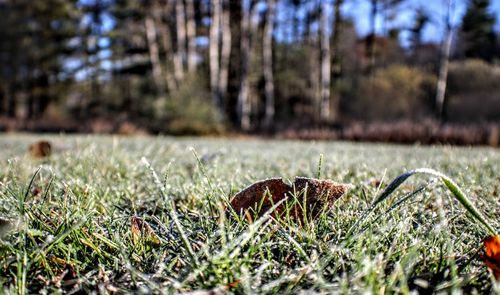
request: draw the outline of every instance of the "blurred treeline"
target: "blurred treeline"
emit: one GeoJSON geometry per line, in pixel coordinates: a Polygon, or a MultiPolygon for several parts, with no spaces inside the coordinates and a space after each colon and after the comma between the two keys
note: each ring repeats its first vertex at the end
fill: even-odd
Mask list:
{"type": "Polygon", "coordinates": [[[269,130],[291,125],[298,126],[336,125],[356,121],[436,120],[457,122],[490,122],[500,120],[500,33],[494,31],[496,21],[488,0],[468,0],[465,13],[457,25],[450,21],[455,13],[453,0],[441,0],[442,11],[432,11],[427,7],[416,8],[407,0],[201,0],[0,0],[0,115],[5,120],[47,122],[78,125],[96,122],[126,122],[157,132],[190,133],[208,133],[229,130],[269,130]],[[349,16],[347,9],[356,10],[361,5],[368,5],[369,34],[358,35],[355,25],[357,20],[349,16]],[[423,32],[430,23],[443,29],[438,42],[426,42],[423,32]],[[411,16],[410,26],[398,26],[392,20],[403,12],[411,16]],[[401,35],[409,36],[403,43],[401,35]]]}

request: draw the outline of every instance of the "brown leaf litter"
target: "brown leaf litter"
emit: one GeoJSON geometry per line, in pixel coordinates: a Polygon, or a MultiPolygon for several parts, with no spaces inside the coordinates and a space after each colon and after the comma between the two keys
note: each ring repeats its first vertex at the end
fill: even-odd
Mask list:
{"type": "Polygon", "coordinates": [[[41,140],[31,144],[29,147],[29,154],[34,158],[41,158],[48,157],[51,155],[52,151],[52,147],[51,143],[45,140],[41,140]]]}

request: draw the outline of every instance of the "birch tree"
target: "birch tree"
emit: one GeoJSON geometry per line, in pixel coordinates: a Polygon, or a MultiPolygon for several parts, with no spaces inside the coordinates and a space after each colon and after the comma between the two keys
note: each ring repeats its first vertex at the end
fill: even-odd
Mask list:
{"type": "Polygon", "coordinates": [[[161,97],[163,97],[165,93],[165,86],[161,66],[159,52],[159,48],[157,38],[157,32],[155,23],[152,16],[148,12],[144,18],[145,24],[146,34],[150,59],[151,64],[152,68],[153,79],[158,92],[161,97]]]}
{"type": "Polygon", "coordinates": [[[211,0],[211,17],[209,45],[209,56],[210,78],[210,82],[211,94],[214,105],[221,107],[220,91],[219,87],[220,63],[219,57],[220,35],[221,9],[222,4],[220,0],[211,0]]]}
{"type": "Polygon", "coordinates": [[[370,26],[370,32],[366,39],[366,51],[368,59],[369,59],[367,71],[370,73],[373,69],[375,64],[375,52],[376,30],[376,21],[379,11],[379,0],[371,0],[371,7],[369,20],[370,26]]]}
{"type": "Polygon", "coordinates": [[[173,6],[171,1],[169,1],[164,5],[160,7],[158,0],[154,0],[153,13],[154,20],[157,25],[160,41],[163,48],[164,54],[164,68],[165,70],[163,74],[169,91],[175,90],[177,87],[177,83],[175,74],[177,71],[174,61],[174,51],[172,45],[172,35],[169,24],[162,21],[162,16],[167,16],[167,19],[172,14],[173,6]],[[173,71],[174,75],[171,75],[173,71]]]}
{"type": "Polygon", "coordinates": [[[250,49],[251,29],[250,27],[252,11],[256,1],[252,0],[250,2],[250,7],[245,7],[244,3],[241,4],[242,16],[240,25],[241,27],[241,74],[240,87],[238,97],[238,117],[239,125],[242,130],[250,130],[250,118],[251,106],[249,98],[249,83],[248,76],[250,60],[250,49]]]}
{"type": "Polygon", "coordinates": [[[175,1],[176,9],[176,17],[177,49],[174,55],[174,75],[178,84],[182,81],[184,77],[184,63],[183,61],[186,55],[186,32],[185,15],[185,11],[184,4],[182,0],[177,0],[179,1],[175,1]]]}
{"type": "Polygon", "coordinates": [[[441,50],[441,56],[437,86],[435,102],[436,102],[436,107],[439,118],[443,119],[444,115],[444,108],[445,98],[447,83],[448,70],[449,64],[449,59],[452,41],[452,31],[451,16],[453,8],[453,0],[447,0],[447,10],[445,18],[445,27],[446,25],[445,35],[441,50]]]}
{"type": "MultiPolygon", "coordinates": [[[[343,21],[341,11],[341,7],[345,0],[336,0],[334,6],[334,17],[333,30],[331,38],[331,72],[330,77],[337,79],[341,76],[342,72],[341,59],[340,47],[341,33],[341,28],[343,21]]],[[[339,108],[339,100],[337,96],[331,100],[332,105],[331,105],[330,109],[332,113],[330,117],[332,120],[336,120],[338,118],[339,108]]],[[[335,86],[335,81],[333,83],[335,86]]]]}
{"type": "Polygon", "coordinates": [[[229,71],[229,65],[231,50],[231,42],[230,11],[230,0],[223,0],[222,25],[222,34],[221,57],[219,81],[219,91],[221,98],[224,102],[227,98],[228,77],[229,71]]]}
{"type": "Polygon", "coordinates": [[[273,76],[273,60],[272,56],[273,46],[272,47],[274,24],[276,0],[267,0],[267,11],[265,17],[264,31],[263,38],[263,73],[265,86],[265,118],[264,125],[267,127],[271,126],[274,119],[275,111],[274,83],[273,76]]]}
{"type": "MultiPolygon", "coordinates": [[[[194,1],[192,0],[186,0],[186,18],[187,50],[187,67],[190,74],[196,70],[196,24],[195,20],[194,1]]],[[[179,3],[183,1],[178,0],[179,3]]]]}
{"type": "Polygon", "coordinates": [[[320,62],[321,66],[320,77],[320,118],[325,121],[328,121],[330,118],[330,97],[331,75],[331,67],[330,44],[328,29],[327,30],[328,24],[327,3],[323,2],[320,7],[320,62]]]}

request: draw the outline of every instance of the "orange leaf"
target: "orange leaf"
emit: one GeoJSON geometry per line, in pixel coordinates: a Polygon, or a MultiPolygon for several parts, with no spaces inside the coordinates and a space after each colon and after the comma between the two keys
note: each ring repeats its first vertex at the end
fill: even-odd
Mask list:
{"type": "Polygon", "coordinates": [[[489,236],[484,239],[483,242],[485,248],[485,252],[481,257],[486,265],[491,269],[496,279],[500,279],[500,236],[499,235],[495,236],[489,236]]]}

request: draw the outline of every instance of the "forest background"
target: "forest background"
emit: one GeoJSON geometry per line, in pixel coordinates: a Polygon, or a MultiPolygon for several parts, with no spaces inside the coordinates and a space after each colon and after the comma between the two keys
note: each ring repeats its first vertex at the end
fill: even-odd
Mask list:
{"type": "Polygon", "coordinates": [[[8,131],[182,134],[269,134],[284,137],[435,143],[480,144],[498,145],[500,141],[500,2],[484,0],[301,0],[134,0],[0,0],[0,130],[8,131]]]}

